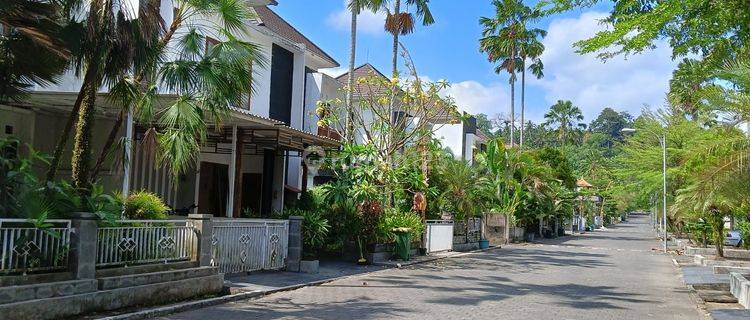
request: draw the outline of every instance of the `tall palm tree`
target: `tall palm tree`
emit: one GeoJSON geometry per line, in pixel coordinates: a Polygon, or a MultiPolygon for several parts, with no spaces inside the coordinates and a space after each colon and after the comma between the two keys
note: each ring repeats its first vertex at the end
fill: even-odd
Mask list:
{"type": "Polygon", "coordinates": [[[388,8],[385,26],[385,30],[392,34],[393,39],[392,46],[392,77],[398,77],[398,56],[399,36],[411,34],[414,30],[415,22],[415,18],[421,18],[422,25],[427,26],[435,22],[429,7],[429,0],[403,0],[404,4],[407,6],[413,5],[416,10],[416,15],[409,12],[402,12],[402,0],[390,0],[393,2],[393,12],[388,8]]]}
{"type": "Polygon", "coordinates": [[[546,31],[538,28],[534,28],[526,31],[525,36],[519,48],[519,53],[521,57],[521,71],[522,75],[521,86],[521,106],[520,141],[520,146],[522,149],[524,144],[525,124],[525,85],[526,71],[527,69],[538,79],[544,76],[543,71],[544,65],[540,58],[544,50],[544,46],[539,39],[546,36],[546,31]],[[526,66],[527,58],[530,62],[528,69],[526,66]]]}
{"type": "Polygon", "coordinates": [[[510,134],[510,145],[514,146],[515,116],[515,91],[516,73],[523,64],[519,51],[523,40],[527,37],[524,23],[528,15],[528,8],[519,0],[492,0],[495,7],[495,17],[481,17],[479,21],[483,29],[482,37],[480,41],[480,51],[486,53],[490,62],[499,63],[495,69],[495,73],[507,72],[510,76],[509,81],[511,89],[511,96],[510,111],[511,115],[510,134]]]}
{"type": "Polygon", "coordinates": [[[569,133],[575,128],[580,126],[584,118],[581,109],[573,105],[571,101],[558,100],[555,104],[551,106],[549,111],[543,116],[546,120],[543,125],[547,126],[556,127],[558,134],[558,141],[563,145],[567,142],[569,133]]]}
{"type": "MultiPolygon", "coordinates": [[[[89,6],[84,18],[85,29],[80,53],[75,68],[76,72],[83,74],[82,84],[79,93],[80,104],[75,127],[73,155],[71,161],[71,173],[73,184],[83,198],[90,194],[91,144],[97,95],[101,85],[115,83],[142,61],[151,60],[144,54],[150,52],[156,44],[157,35],[162,26],[158,6],[153,6],[151,2],[139,2],[139,8],[130,8],[128,3],[110,0],[93,0],[84,2],[89,6]]],[[[71,8],[71,17],[75,14],[71,8]]]]}
{"type": "MultiPolygon", "coordinates": [[[[91,180],[91,137],[99,88],[108,89],[108,98],[121,105],[124,111],[131,106],[145,108],[144,115],[151,115],[162,131],[156,131],[162,152],[160,158],[171,162],[173,171],[178,174],[187,161],[195,157],[196,146],[205,134],[205,119],[218,116],[226,112],[226,107],[235,103],[252,85],[250,62],[259,60],[256,46],[236,40],[232,33],[243,32],[249,13],[243,2],[234,0],[210,1],[184,1],[177,7],[172,25],[164,27],[157,0],[140,1],[137,8],[131,8],[129,2],[106,0],[66,0],[54,7],[61,20],[72,21],[64,30],[77,33],[64,38],[73,40],[57,43],[50,41],[44,45],[64,53],[70,52],[74,70],[82,79],[82,84],[68,122],[68,129],[61,135],[66,137],[75,123],[73,156],[71,160],[73,185],[83,197],[89,194],[91,180]],[[207,26],[203,31],[224,36],[230,40],[209,50],[203,50],[204,40],[193,23],[184,24],[190,17],[218,13],[221,27],[207,26]],[[163,110],[154,110],[157,80],[159,85],[179,95],[176,103],[163,110]],[[178,59],[170,63],[163,63],[168,54],[177,52],[178,59]],[[177,33],[181,40],[174,46],[169,43],[177,33]],[[175,32],[186,24],[185,32],[175,32]]],[[[44,26],[49,29],[31,30],[31,34],[42,40],[48,34],[53,34],[54,26],[44,26]]],[[[29,32],[15,18],[2,21],[8,26],[29,32]]],[[[56,152],[55,162],[51,166],[52,178],[62,152],[56,152]]],[[[57,145],[65,147],[66,139],[57,145]]],[[[35,17],[31,9],[29,17],[35,17]]]]}
{"type": "Polygon", "coordinates": [[[347,114],[345,135],[350,144],[354,142],[354,122],[353,103],[354,81],[353,74],[355,66],[356,56],[357,30],[358,16],[362,10],[378,11],[382,6],[384,0],[349,0],[348,8],[351,13],[350,47],[347,83],[346,104],[348,110],[347,114]]]}
{"type": "MultiPolygon", "coordinates": [[[[161,158],[167,161],[174,174],[179,174],[187,167],[197,154],[198,146],[205,134],[205,119],[222,117],[229,105],[237,106],[243,103],[243,95],[252,94],[253,82],[251,66],[259,67],[265,65],[265,58],[259,53],[256,45],[239,40],[234,34],[247,34],[245,22],[251,15],[241,2],[233,0],[221,0],[214,2],[192,1],[176,3],[172,22],[161,35],[152,56],[152,61],[135,74],[114,85],[112,94],[119,95],[122,108],[95,164],[92,176],[93,181],[108,156],[112,153],[114,144],[124,119],[131,105],[135,107],[135,114],[139,114],[142,123],[161,123],[170,113],[154,109],[157,96],[155,89],[158,85],[171,87],[172,92],[183,95],[178,101],[192,103],[196,108],[177,108],[179,123],[152,127],[152,132],[163,134],[167,131],[172,131],[170,142],[182,141],[180,149],[187,148],[193,152],[167,152],[162,148],[161,158]],[[187,23],[199,15],[218,17],[218,23],[202,24],[187,23]],[[223,35],[227,40],[208,47],[206,34],[223,35]],[[164,62],[168,50],[179,53],[176,58],[164,62]],[[168,83],[156,83],[168,75],[172,78],[168,83]],[[195,92],[184,92],[188,87],[195,92]],[[174,135],[185,135],[177,140],[174,135]],[[195,135],[196,139],[190,139],[189,134],[195,135]]],[[[164,138],[170,135],[159,135],[164,138]]],[[[164,144],[165,149],[170,144],[164,144]]]]}

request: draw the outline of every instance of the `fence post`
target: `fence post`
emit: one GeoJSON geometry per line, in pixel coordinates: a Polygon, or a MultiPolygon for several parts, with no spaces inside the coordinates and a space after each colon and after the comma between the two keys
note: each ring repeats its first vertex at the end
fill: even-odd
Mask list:
{"type": "Polygon", "coordinates": [[[287,271],[298,272],[300,271],[300,263],[302,256],[303,245],[302,247],[303,240],[302,231],[303,217],[299,216],[289,216],[289,230],[287,262],[287,271]]]}
{"type": "Polygon", "coordinates": [[[197,236],[197,249],[194,253],[193,260],[198,261],[200,267],[211,266],[212,254],[212,246],[213,228],[212,219],[213,215],[209,214],[189,214],[188,218],[192,223],[197,236]]]}
{"type": "Polygon", "coordinates": [[[71,226],[73,229],[71,233],[70,244],[69,267],[74,279],[94,279],[96,276],[96,269],[97,235],[98,229],[97,222],[98,218],[94,213],[80,212],[72,213],[71,222],[71,226]]]}

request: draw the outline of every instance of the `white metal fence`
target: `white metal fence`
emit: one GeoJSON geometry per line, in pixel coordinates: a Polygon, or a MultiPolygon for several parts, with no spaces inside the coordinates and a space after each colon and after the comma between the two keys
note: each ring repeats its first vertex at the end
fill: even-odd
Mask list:
{"type": "Polygon", "coordinates": [[[101,267],[172,262],[190,260],[197,249],[197,239],[192,222],[188,220],[124,220],[116,222],[115,226],[99,226],[97,239],[96,266],[101,267]]]}
{"type": "Polygon", "coordinates": [[[214,219],[213,224],[212,253],[214,265],[219,267],[221,273],[235,273],[262,270],[277,270],[285,267],[287,257],[289,224],[287,220],[239,219],[214,219]]]}
{"type": "Polygon", "coordinates": [[[453,245],[453,231],[454,225],[452,220],[428,220],[426,224],[427,229],[426,232],[427,253],[451,250],[453,245]]]}
{"type": "Polygon", "coordinates": [[[63,270],[67,268],[71,224],[69,220],[47,220],[43,222],[48,225],[42,228],[37,228],[27,220],[21,219],[0,219],[0,273],[5,274],[23,272],[37,272],[63,270]]]}

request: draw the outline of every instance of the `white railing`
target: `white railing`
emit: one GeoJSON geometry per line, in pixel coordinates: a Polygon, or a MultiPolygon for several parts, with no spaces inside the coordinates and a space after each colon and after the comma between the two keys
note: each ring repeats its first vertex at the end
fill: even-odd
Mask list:
{"type": "Polygon", "coordinates": [[[426,220],[426,239],[427,251],[428,253],[435,252],[453,250],[453,231],[454,225],[452,220],[426,220]]]}
{"type": "Polygon", "coordinates": [[[71,225],[70,220],[58,220],[52,219],[43,221],[50,227],[36,228],[29,220],[19,219],[0,219],[0,273],[5,274],[63,270],[67,268],[71,225]]]}
{"type": "Polygon", "coordinates": [[[97,237],[96,267],[101,267],[161,263],[190,260],[197,249],[197,239],[192,222],[188,220],[124,220],[116,222],[113,226],[99,226],[97,237]]]}
{"type": "Polygon", "coordinates": [[[262,270],[276,270],[285,268],[288,248],[288,220],[240,219],[213,219],[212,262],[223,273],[235,273],[262,270]]]}

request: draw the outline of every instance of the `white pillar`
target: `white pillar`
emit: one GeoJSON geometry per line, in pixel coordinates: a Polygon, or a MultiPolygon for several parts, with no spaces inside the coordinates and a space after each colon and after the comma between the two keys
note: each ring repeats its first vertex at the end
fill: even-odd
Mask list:
{"type": "Polygon", "coordinates": [[[232,131],[232,141],[231,154],[228,177],[229,183],[227,202],[226,211],[226,217],[232,217],[234,210],[234,205],[235,183],[236,167],[237,143],[237,126],[233,124],[232,131]]]}
{"type": "Polygon", "coordinates": [[[133,158],[133,147],[132,143],[133,139],[134,124],[132,106],[128,112],[126,119],[126,127],[124,149],[125,147],[124,163],[124,173],[122,187],[122,192],[123,198],[127,198],[129,194],[131,181],[131,177],[133,158]]]}

